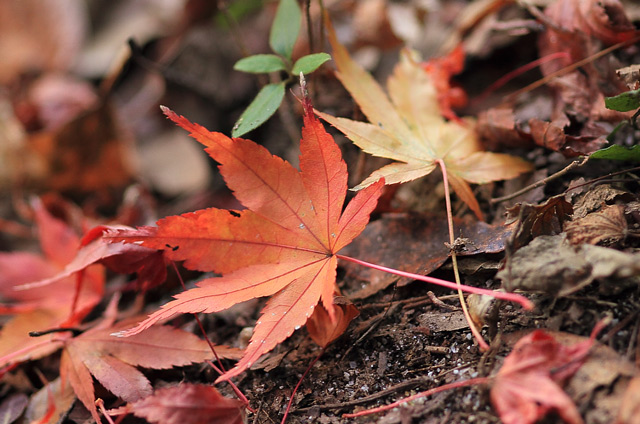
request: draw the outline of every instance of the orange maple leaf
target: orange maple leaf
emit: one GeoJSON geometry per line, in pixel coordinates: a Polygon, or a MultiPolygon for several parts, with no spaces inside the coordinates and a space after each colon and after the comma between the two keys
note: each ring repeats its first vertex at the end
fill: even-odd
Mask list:
{"type": "Polygon", "coordinates": [[[337,76],[355,100],[370,123],[350,120],[319,112],[317,114],[342,132],[359,147],[369,154],[397,161],[378,169],[354,189],[361,189],[384,177],[387,184],[401,183],[417,179],[431,173],[439,163],[446,166],[449,182],[462,201],[482,220],[482,215],[479,205],[468,183],[483,183],[512,178],[532,169],[531,165],[519,158],[508,155],[483,151],[482,146],[473,129],[473,122],[467,118],[465,123],[457,120],[445,121],[439,100],[437,88],[432,78],[421,66],[415,53],[407,49],[403,50],[400,61],[388,81],[388,96],[373,77],[358,65],[338,41],[334,32],[330,27],[329,36],[338,70],[337,76]]]}
{"type": "Polygon", "coordinates": [[[212,208],[159,220],[156,227],[142,228],[136,231],[119,231],[104,236],[110,240],[142,243],[146,247],[163,249],[169,259],[182,261],[188,269],[220,272],[224,277],[206,279],[198,283],[198,287],[181,293],[136,327],[121,334],[127,336],[137,334],[159,321],[181,313],[217,312],[249,299],[266,296],[273,296],[264,307],[244,356],[235,367],[219,377],[218,382],[236,376],[306,323],[320,299],[333,321],[336,315],[333,303],[337,262],[336,253],[352,241],[364,228],[381,192],[383,180],[358,193],[342,212],[347,189],[347,170],[339,148],[314,115],[311,106],[307,104],[301,143],[300,171],[254,142],[241,138],[232,139],[220,133],[211,132],[164,108],[165,114],[207,147],[208,154],[220,164],[220,172],[236,197],[247,209],[239,212],[212,208]]]}

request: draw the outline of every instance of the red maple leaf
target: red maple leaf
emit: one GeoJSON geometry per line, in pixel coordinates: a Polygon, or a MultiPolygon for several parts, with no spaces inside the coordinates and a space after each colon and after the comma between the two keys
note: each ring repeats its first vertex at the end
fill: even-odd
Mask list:
{"type": "Polygon", "coordinates": [[[80,244],[80,238],[70,224],[55,217],[49,212],[41,200],[36,199],[32,203],[42,254],[27,252],[0,252],[0,298],[4,301],[0,306],[0,314],[10,314],[15,315],[4,324],[0,333],[0,367],[30,359],[37,359],[47,355],[56,350],[55,346],[49,342],[56,336],[52,334],[38,338],[29,337],[29,332],[76,325],[101,301],[104,288],[104,268],[98,265],[84,269],[82,275],[69,273],[46,286],[24,290],[15,290],[19,286],[56,275],[72,260],[80,244]]]}
{"type": "Polygon", "coordinates": [[[560,386],[581,367],[594,343],[595,337],[606,324],[603,319],[594,329],[590,338],[582,342],[569,346],[561,344],[550,334],[541,330],[537,330],[523,337],[517,342],[495,378],[495,382],[491,390],[491,401],[505,424],[533,424],[552,411],[556,411],[565,422],[571,424],[582,424],[583,420],[573,401],[560,386]]]}
{"type": "Polygon", "coordinates": [[[212,208],[162,219],[153,227],[147,227],[134,231],[118,231],[104,236],[109,240],[140,243],[144,246],[163,250],[169,259],[182,261],[188,269],[219,272],[223,277],[206,279],[198,283],[198,287],[181,293],[134,328],[121,334],[127,336],[137,334],[158,322],[182,313],[217,312],[252,298],[272,296],[262,311],[245,354],[238,364],[217,380],[226,380],[244,371],[260,357],[305,324],[320,300],[332,320],[336,319],[333,301],[337,262],[336,253],[352,241],[364,228],[381,192],[384,181],[379,181],[360,193],[343,209],[347,188],[347,169],[338,146],[313,114],[311,106],[307,103],[301,142],[300,171],[254,142],[241,138],[232,139],[220,133],[210,132],[165,108],[165,114],[207,147],[208,154],[220,164],[220,172],[236,197],[247,209],[239,212],[212,208]]]}
{"type": "MultiPolygon", "coordinates": [[[[207,342],[188,332],[167,326],[157,326],[149,331],[127,338],[117,338],[110,335],[115,331],[130,327],[138,320],[133,318],[115,324],[118,296],[107,307],[104,319],[92,328],[76,337],[71,337],[71,333],[64,333],[52,344],[63,348],[60,365],[60,374],[63,384],[70,384],[78,398],[91,413],[96,422],[100,422],[95,402],[93,375],[106,389],[127,402],[135,402],[152,394],[152,387],[149,381],[136,367],[156,369],[168,369],[175,366],[182,366],[205,361],[213,356],[211,348],[207,342]]],[[[217,356],[224,358],[238,358],[241,354],[240,350],[223,346],[216,346],[217,356]]]]}
{"type": "Polygon", "coordinates": [[[464,71],[465,52],[462,44],[458,44],[447,56],[432,58],[422,63],[423,69],[431,76],[433,84],[437,92],[437,99],[443,116],[450,120],[460,121],[460,119],[453,110],[453,108],[461,108],[467,105],[468,100],[465,90],[451,82],[451,77],[464,71]]]}
{"type": "Polygon", "coordinates": [[[238,400],[224,397],[213,387],[199,384],[180,384],[180,385],[157,390],[154,394],[131,404],[130,407],[134,415],[146,419],[151,422],[163,424],[197,424],[211,422],[222,424],[244,424],[244,403],[238,400]]]}

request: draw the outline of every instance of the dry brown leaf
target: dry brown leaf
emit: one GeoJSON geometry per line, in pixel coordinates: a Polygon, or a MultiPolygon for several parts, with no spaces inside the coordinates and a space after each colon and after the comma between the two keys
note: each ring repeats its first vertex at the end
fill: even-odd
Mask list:
{"type": "Polygon", "coordinates": [[[601,184],[599,185],[591,186],[587,192],[581,195],[579,199],[574,204],[573,220],[585,217],[590,213],[596,211],[601,208],[603,204],[609,204],[615,201],[631,202],[636,199],[631,193],[619,189],[607,184],[601,184]]]}
{"type": "Polygon", "coordinates": [[[567,223],[564,229],[571,244],[577,245],[582,243],[611,245],[616,243],[625,238],[627,231],[627,222],[624,215],[625,205],[612,205],[610,206],[604,206],[600,211],[591,213],[584,217],[567,223]]]}
{"type": "Polygon", "coordinates": [[[624,67],[616,70],[616,74],[622,79],[630,90],[636,90],[640,89],[640,64],[635,64],[630,66],[624,67]]]}
{"type": "Polygon", "coordinates": [[[131,153],[128,149],[127,139],[118,122],[115,114],[110,105],[106,103],[87,111],[55,131],[37,133],[32,135],[28,143],[29,152],[37,157],[40,162],[40,168],[38,172],[28,176],[32,183],[59,191],[78,191],[83,192],[122,187],[132,179],[131,153]]]}
{"type": "Polygon", "coordinates": [[[502,282],[507,291],[519,290],[540,292],[561,296],[571,294],[597,280],[612,288],[621,288],[628,284],[637,284],[640,273],[640,254],[622,252],[614,249],[586,244],[575,246],[570,245],[563,233],[562,234],[554,236],[539,236],[510,257],[504,269],[498,272],[497,276],[502,282]]]}
{"type": "Polygon", "coordinates": [[[556,196],[549,199],[540,205],[531,205],[526,203],[518,204],[507,210],[509,219],[518,220],[517,226],[510,241],[511,254],[535,238],[541,235],[552,235],[559,234],[562,230],[563,223],[570,218],[573,211],[572,205],[564,199],[564,196],[556,196]]]}
{"type": "MultiPolygon", "coordinates": [[[[358,238],[343,250],[347,254],[370,262],[381,263],[394,268],[409,272],[428,274],[439,268],[449,258],[450,250],[445,244],[449,240],[446,219],[442,216],[424,215],[388,214],[370,224],[358,238]]],[[[469,219],[455,219],[454,223],[460,234],[469,241],[464,244],[464,249],[458,252],[458,256],[473,255],[483,253],[497,253],[504,250],[505,244],[512,231],[512,226],[495,225],[495,226],[469,219]]],[[[350,299],[361,299],[373,295],[398,280],[397,276],[344,262],[344,267],[351,277],[368,282],[363,287],[349,293],[350,299]]],[[[398,283],[401,287],[413,280],[401,278],[398,283]]]]}

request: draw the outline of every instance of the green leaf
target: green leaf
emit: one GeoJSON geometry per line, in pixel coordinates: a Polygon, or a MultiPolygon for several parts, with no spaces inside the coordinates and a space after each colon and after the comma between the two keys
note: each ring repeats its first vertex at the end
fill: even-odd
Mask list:
{"type": "Polygon", "coordinates": [[[291,58],[294,45],[298,37],[301,23],[301,10],[296,0],[280,0],[271,29],[269,43],[273,51],[281,55],[290,60],[291,58]]]}
{"type": "Polygon", "coordinates": [[[621,112],[625,112],[633,110],[640,108],[640,90],[636,90],[632,91],[629,91],[613,97],[605,97],[605,104],[606,108],[617,111],[621,112]]]}
{"type": "Polygon", "coordinates": [[[294,65],[292,69],[292,74],[296,76],[300,74],[301,71],[304,74],[308,74],[314,71],[324,63],[332,58],[328,53],[317,53],[304,56],[297,60],[294,65]]]}
{"type": "Polygon", "coordinates": [[[606,148],[599,150],[595,152],[590,155],[590,159],[603,159],[623,161],[627,161],[640,162],[640,145],[636,145],[630,148],[625,147],[618,145],[613,145],[606,148]]]}
{"type": "Polygon", "coordinates": [[[251,73],[268,73],[282,70],[286,70],[286,66],[280,57],[272,54],[258,54],[241,59],[235,63],[234,68],[236,70],[251,73]]]}
{"type": "Polygon", "coordinates": [[[232,137],[239,137],[245,134],[261,125],[273,115],[280,105],[284,96],[285,88],[285,82],[281,82],[276,84],[269,84],[263,87],[252,102],[242,114],[236,123],[232,131],[232,137]]]}

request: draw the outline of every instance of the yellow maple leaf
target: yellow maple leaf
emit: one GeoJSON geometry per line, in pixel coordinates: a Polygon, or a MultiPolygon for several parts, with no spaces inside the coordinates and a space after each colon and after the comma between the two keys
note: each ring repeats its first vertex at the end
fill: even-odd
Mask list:
{"type": "Polygon", "coordinates": [[[513,178],[532,169],[532,165],[518,157],[485,151],[475,133],[473,120],[468,118],[463,121],[447,121],[442,116],[435,87],[429,76],[420,66],[416,53],[407,49],[402,50],[400,60],[387,82],[388,96],[374,78],[357,64],[337,40],[334,30],[330,29],[329,38],[333,48],[334,58],[338,70],[337,76],[361,108],[369,123],[337,117],[321,112],[316,113],[342,132],[365,152],[397,161],[375,171],[353,190],[358,190],[366,187],[383,177],[387,184],[401,183],[413,180],[431,173],[440,161],[446,166],[449,183],[457,194],[481,220],[483,215],[468,183],[479,184],[513,178]]]}

